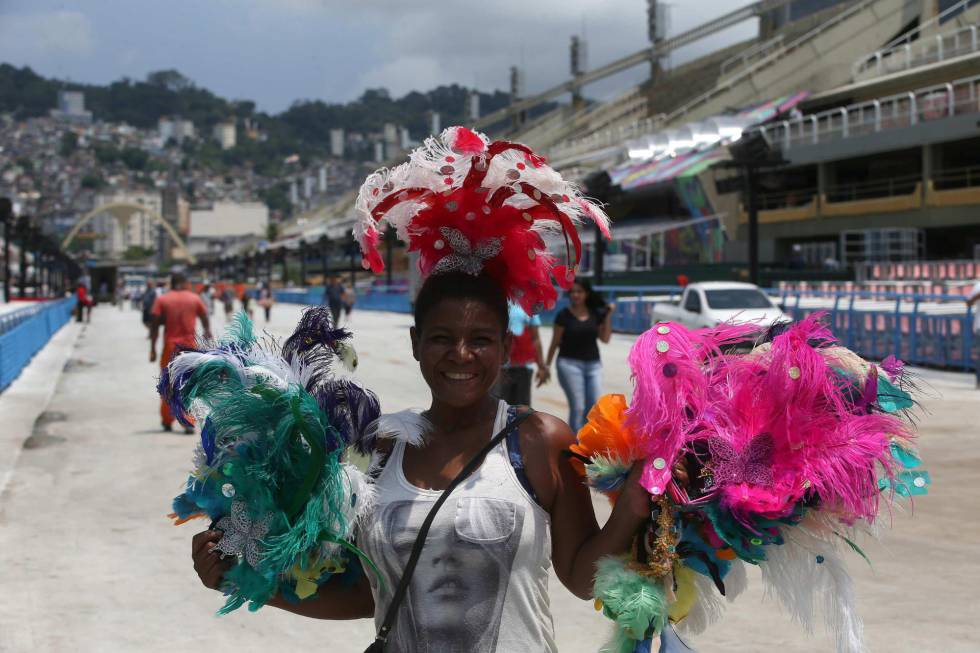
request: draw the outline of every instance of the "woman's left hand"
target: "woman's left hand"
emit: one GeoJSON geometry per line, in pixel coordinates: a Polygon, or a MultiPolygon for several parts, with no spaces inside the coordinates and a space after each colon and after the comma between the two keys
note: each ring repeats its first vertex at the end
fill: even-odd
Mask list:
{"type": "Polygon", "coordinates": [[[624,483],[620,494],[615,502],[614,515],[618,512],[620,517],[634,521],[637,529],[642,522],[650,517],[651,507],[651,497],[647,490],[639,483],[645,464],[644,460],[636,460],[633,465],[624,483]]]}
{"type": "Polygon", "coordinates": [[[546,383],[550,380],[551,373],[549,368],[544,366],[539,366],[536,371],[535,376],[536,383],[536,387],[540,387],[546,383]]]}

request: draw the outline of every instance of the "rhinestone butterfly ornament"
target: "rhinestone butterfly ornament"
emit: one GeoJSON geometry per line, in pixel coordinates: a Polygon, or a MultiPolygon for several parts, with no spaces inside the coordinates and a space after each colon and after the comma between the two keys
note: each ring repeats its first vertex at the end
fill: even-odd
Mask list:
{"type": "Polygon", "coordinates": [[[231,513],[221,518],[215,526],[217,530],[223,531],[223,536],[215,546],[215,550],[227,555],[242,556],[251,567],[256,568],[261,560],[261,541],[267,534],[271,525],[273,514],[269,513],[257,520],[253,520],[249,515],[245,502],[239,501],[233,501],[231,508],[231,513]]]}
{"type": "Polygon", "coordinates": [[[723,438],[715,436],[709,438],[708,443],[711,460],[713,481],[715,485],[723,485],[744,483],[764,487],[772,486],[773,476],[771,467],[774,444],[772,435],[768,433],[761,433],[754,436],[741,451],[736,451],[732,445],[723,438]]]}
{"type": "Polygon", "coordinates": [[[433,274],[455,271],[461,271],[476,276],[482,272],[485,262],[497,256],[502,251],[502,239],[494,237],[480,240],[474,247],[466,236],[458,229],[443,226],[439,230],[452,251],[437,262],[432,271],[433,274]]]}

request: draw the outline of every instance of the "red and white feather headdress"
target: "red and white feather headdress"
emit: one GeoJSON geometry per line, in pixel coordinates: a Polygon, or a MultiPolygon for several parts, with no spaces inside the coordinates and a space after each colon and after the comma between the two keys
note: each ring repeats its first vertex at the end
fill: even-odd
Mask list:
{"type": "Polygon", "coordinates": [[[608,239],[608,218],[599,206],[583,197],[575,185],[568,182],[525,145],[503,141],[489,142],[485,135],[460,127],[449,127],[438,137],[431,137],[410,154],[409,161],[392,169],[382,169],[369,176],[361,188],[355,206],[357,221],[353,232],[362,249],[364,267],[378,273],[385,267],[377,248],[387,224],[393,226],[410,251],[419,251],[422,276],[457,270],[476,275],[485,272],[504,288],[510,299],[532,314],[553,306],[557,298],[554,282],[563,288],[571,287],[581,255],[581,243],[575,225],[593,221],[608,239]],[[551,231],[565,240],[565,261],[561,261],[548,251],[543,235],[551,231]]]}

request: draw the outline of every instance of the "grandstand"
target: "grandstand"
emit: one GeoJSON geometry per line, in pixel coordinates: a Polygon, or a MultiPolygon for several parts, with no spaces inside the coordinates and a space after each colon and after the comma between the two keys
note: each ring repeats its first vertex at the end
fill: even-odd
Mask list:
{"type": "MultiPolygon", "coordinates": [[[[980,241],[980,0],[766,0],[755,2],[685,32],[653,41],[650,49],[628,55],[477,121],[494,136],[526,142],[547,155],[554,166],[608,201],[615,221],[614,240],[602,257],[606,274],[616,283],[662,283],[675,277],[675,268],[698,266],[698,277],[742,276],[747,253],[747,218],[741,193],[719,194],[717,183],[734,174],[718,164],[729,158],[727,145],[756,129],[780,150],[789,164],[765,176],[759,203],[761,264],[784,269],[785,274],[770,274],[764,281],[815,278],[850,280],[859,264],[934,259],[972,259],[980,241]],[[651,79],[604,102],[572,102],[523,123],[527,108],[631,66],[650,63],[652,55],[697,42],[745,20],[758,20],[757,37],[722,48],[669,70],[653,65],[651,79]]],[[[272,247],[344,238],[352,222],[352,195],[314,214],[304,215],[283,230],[283,240],[272,247]]],[[[581,271],[589,275],[596,259],[592,234],[583,234],[585,254],[581,271]]]]}
{"type": "MultiPolygon", "coordinates": [[[[689,232],[691,220],[709,218],[700,230],[671,239],[688,246],[687,256],[672,252],[675,263],[738,263],[747,256],[747,216],[741,194],[718,195],[715,182],[733,173],[713,165],[728,158],[726,145],[750,130],[759,130],[789,163],[767,175],[760,198],[760,259],[765,266],[794,268],[856,269],[860,264],[941,259],[971,259],[980,240],[980,34],[980,1],[926,2],[915,0],[859,0],[825,7],[795,21],[796,2],[788,4],[779,21],[765,21],[757,39],[688,63],[647,86],[647,114],[628,113],[589,132],[578,122],[575,137],[543,144],[555,165],[583,179],[596,172],[608,172],[617,191],[619,233],[609,252],[617,262],[615,270],[630,273],[654,271],[663,259],[664,235],[675,225],[689,232]]],[[[589,107],[592,117],[619,111],[620,99],[607,107],[589,107]]],[[[955,292],[965,279],[942,279],[944,292],[955,292]]],[[[623,279],[642,280],[644,275],[629,274],[623,279]]],[[[877,266],[884,275],[895,268],[877,266]]]]}

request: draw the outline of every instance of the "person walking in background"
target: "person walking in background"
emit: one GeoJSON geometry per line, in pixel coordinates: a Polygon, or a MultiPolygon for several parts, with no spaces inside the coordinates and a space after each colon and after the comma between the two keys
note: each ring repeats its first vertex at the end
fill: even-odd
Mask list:
{"type": "Polygon", "coordinates": [[[232,290],[229,286],[225,286],[222,291],[221,296],[226,322],[230,322],[234,311],[234,294],[232,290]]]}
{"type": "MultiPolygon", "coordinates": [[[[159,331],[162,325],[164,333],[164,347],[159,359],[161,370],[168,365],[176,350],[180,347],[193,348],[197,343],[195,328],[199,317],[203,327],[203,334],[206,339],[211,339],[210,324],[205,305],[199,296],[188,289],[187,277],[180,273],[174,273],[171,278],[171,290],[156,299],[151,310],[152,319],[150,329],[150,363],[157,362],[157,343],[159,331]]],[[[161,399],[160,409],[161,425],[165,431],[171,431],[174,417],[166,400],[161,399]]],[[[194,429],[185,426],[185,433],[192,433],[194,429]]]]}
{"type": "Polygon", "coordinates": [[[542,345],[539,334],[540,320],[539,316],[529,316],[518,304],[508,303],[508,330],[512,337],[512,343],[509,359],[502,369],[495,390],[495,395],[509,404],[531,406],[532,382],[532,365],[537,364],[537,370],[534,376],[538,388],[550,379],[550,371],[545,362],[542,345]]]}
{"type": "Polygon", "coordinates": [[[248,288],[243,285],[240,294],[240,300],[242,304],[242,309],[250,320],[254,319],[252,304],[252,297],[248,288]]]}
{"type": "Polygon", "coordinates": [[[327,305],[330,311],[332,320],[334,325],[338,325],[343,303],[344,288],[338,276],[334,275],[329,280],[324,293],[323,303],[327,305]]]}
{"type": "Polygon", "coordinates": [[[260,281],[258,288],[258,304],[263,308],[265,317],[265,322],[269,323],[271,316],[271,309],[274,302],[274,298],[271,289],[264,283],[260,281]]]}
{"type": "Polygon", "coordinates": [[[353,308],[356,301],[356,294],[353,285],[346,287],[342,286],[344,289],[342,295],[342,304],[344,319],[345,322],[349,324],[350,319],[353,308]]]}
{"type": "Polygon", "coordinates": [[[94,302],[88,291],[88,287],[84,283],[79,283],[77,289],[77,321],[82,323],[83,319],[87,324],[91,319],[91,313],[94,302]]]}
{"type": "Polygon", "coordinates": [[[142,321],[145,327],[150,330],[152,322],[152,308],[158,296],[155,280],[149,279],[147,282],[146,289],[143,294],[141,299],[142,317],[142,321]]]}
{"type": "Polygon", "coordinates": [[[967,299],[967,306],[973,310],[973,346],[972,351],[975,375],[976,388],[980,390],[980,307],[975,306],[980,300],[980,281],[977,281],[972,288],[970,294],[967,299]]]}
{"type": "Polygon", "coordinates": [[[214,305],[214,301],[215,301],[213,289],[209,283],[205,283],[202,288],[200,294],[201,299],[205,306],[209,318],[213,315],[214,305]]]}
{"type": "Polygon", "coordinates": [[[570,305],[559,312],[555,317],[553,334],[546,363],[549,368],[557,352],[557,371],[559,382],[569,403],[569,424],[576,433],[585,423],[587,414],[600,395],[602,369],[597,341],[608,343],[612,332],[611,319],[614,305],[608,303],[594,290],[588,281],[577,279],[568,293],[570,305]]]}

